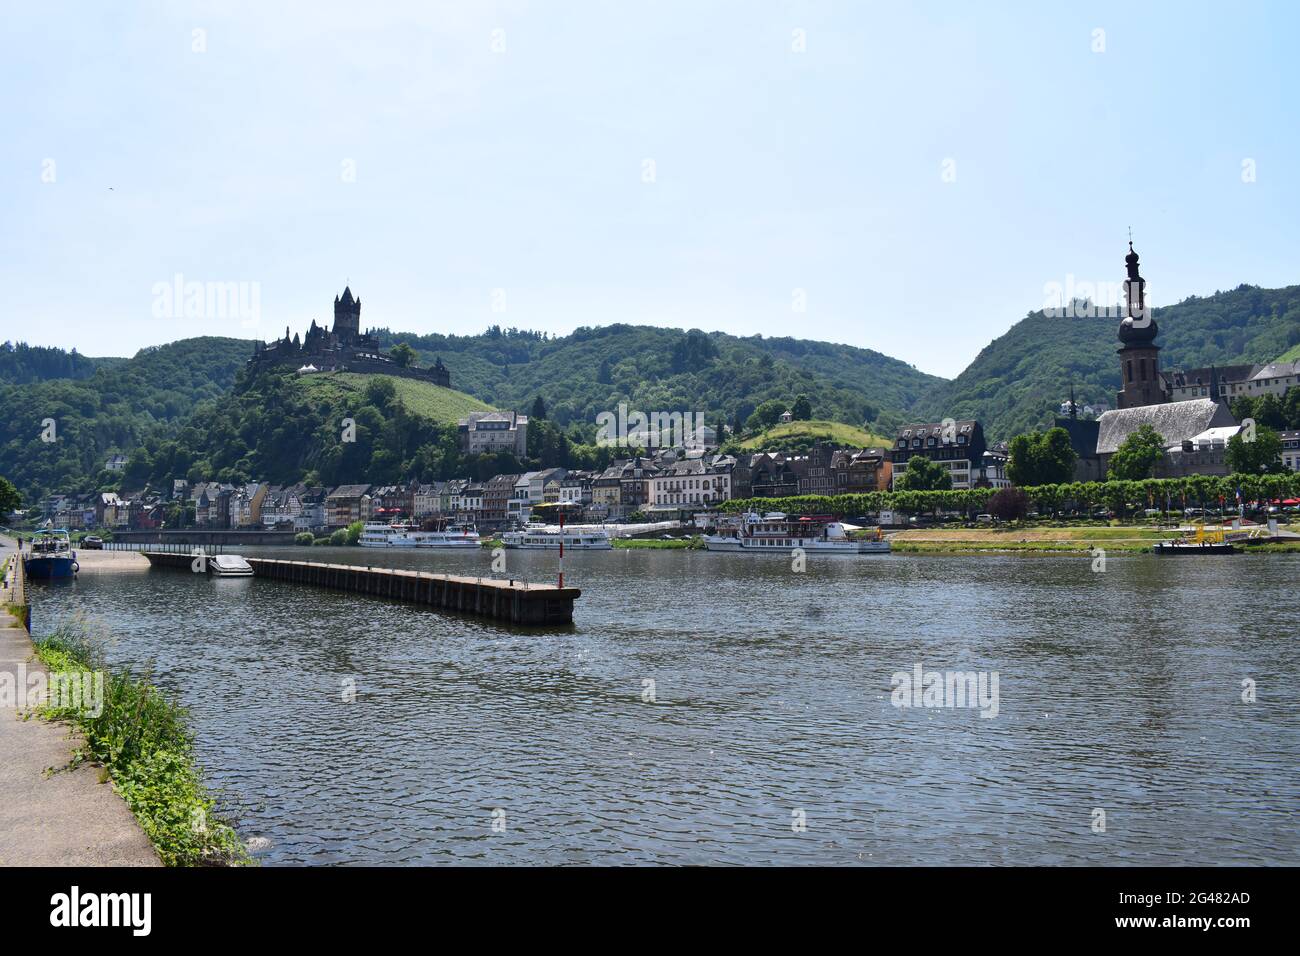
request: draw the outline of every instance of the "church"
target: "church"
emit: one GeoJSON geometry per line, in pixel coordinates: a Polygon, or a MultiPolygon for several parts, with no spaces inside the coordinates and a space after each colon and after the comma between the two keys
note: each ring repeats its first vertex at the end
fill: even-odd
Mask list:
{"type": "Polygon", "coordinates": [[[294,368],[301,374],[336,371],[377,373],[424,380],[445,387],[450,387],[450,374],[439,358],[431,368],[400,365],[384,352],[375,337],[360,330],[360,297],[354,297],[348,286],[334,301],[334,320],[332,329],[327,330],[313,320],[305,338],[300,340],[296,332],[291,339],[288,327],[284,338],[270,344],[258,342],[249,364],[255,367],[285,366],[294,368]]]}
{"type": "Polygon", "coordinates": [[[1156,466],[1154,478],[1182,477],[1193,474],[1227,475],[1225,459],[1227,440],[1240,429],[1215,381],[1210,384],[1208,397],[1178,400],[1171,394],[1169,377],[1161,373],[1159,361],[1158,326],[1145,295],[1145,281],[1140,274],[1139,257],[1129,241],[1124,288],[1124,315],[1118,329],[1121,388],[1117,395],[1117,408],[1103,413],[1096,421],[1078,420],[1076,403],[1071,399],[1068,416],[1055,419],[1054,425],[1066,429],[1078,458],[1074,477],[1076,481],[1105,481],[1110,458],[1128,436],[1148,424],[1164,439],[1165,456],[1156,466]]]}

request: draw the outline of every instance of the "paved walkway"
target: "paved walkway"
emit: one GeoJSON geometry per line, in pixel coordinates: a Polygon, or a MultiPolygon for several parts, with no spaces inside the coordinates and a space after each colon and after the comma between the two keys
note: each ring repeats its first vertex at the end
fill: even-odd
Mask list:
{"type": "MultiPolygon", "coordinates": [[[[158,866],[160,861],[121,797],[107,783],[99,783],[100,768],[84,764],[74,771],[64,770],[80,743],[67,724],[49,722],[35,717],[28,720],[6,700],[0,702],[0,865],[58,866],[67,865],[158,866]]],[[[0,608],[0,681],[15,681],[22,663],[29,674],[43,667],[35,660],[29,635],[16,619],[0,608]]],[[[14,551],[14,541],[0,537],[0,562],[14,551]]]]}

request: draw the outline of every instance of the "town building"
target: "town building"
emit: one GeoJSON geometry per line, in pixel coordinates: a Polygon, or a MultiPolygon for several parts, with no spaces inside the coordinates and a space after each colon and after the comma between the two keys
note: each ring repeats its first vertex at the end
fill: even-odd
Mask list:
{"type": "Polygon", "coordinates": [[[332,529],[343,528],[358,520],[368,520],[371,516],[371,499],[368,493],[371,486],[367,484],[351,484],[339,486],[329,493],[325,501],[326,527],[332,529]]]}
{"type": "Polygon", "coordinates": [[[471,413],[457,424],[462,449],[469,454],[510,453],[521,459],[527,456],[527,439],[528,417],[514,412],[489,411],[471,413]]]}
{"type": "Polygon", "coordinates": [[[948,420],[944,422],[911,424],[898,429],[891,455],[893,467],[891,488],[906,470],[908,461],[918,454],[946,468],[950,474],[952,489],[960,490],[992,484],[985,473],[988,463],[984,457],[987,447],[982,427],[977,420],[948,420]]]}
{"type": "Polygon", "coordinates": [[[1282,446],[1282,463],[1289,471],[1300,471],[1300,430],[1284,430],[1279,433],[1282,446]]]}

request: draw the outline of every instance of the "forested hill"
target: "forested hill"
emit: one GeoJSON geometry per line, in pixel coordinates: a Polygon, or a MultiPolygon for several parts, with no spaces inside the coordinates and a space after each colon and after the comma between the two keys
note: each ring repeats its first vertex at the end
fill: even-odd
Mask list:
{"type": "Polygon", "coordinates": [[[94,374],[97,369],[110,367],[125,362],[123,358],[92,358],[79,354],[75,348],[68,352],[60,348],[36,346],[6,341],[0,344],[0,383],[19,384],[59,378],[84,379],[94,374]]]}
{"type": "MultiPolygon", "coordinates": [[[[1072,385],[1081,404],[1105,399],[1113,407],[1120,382],[1116,334],[1118,318],[1050,317],[1035,311],[983,349],[973,362],[954,380],[929,392],[915,408],[931,421],[945,416],[980,419],[990,440],[1005,439],[1049,422],[1072,385]]],[[[1156,311],[1162,368],[1187,368],[1273,360],[1300,341],[1300,285],[1270,290],[1244,285],[1233,290],[1187,300],[1156,311]]]]}
{"type": "Polygon", "coordinates": [[[764,400],[791,402],[800,394],[808,396],[815,417],[886,430],[908,417],[910,407],[944,380],[877,352],[844,345],[788,338],[738,337],[725,334],[616,324],[575,330],[571,335],[551,338],[538,333],[492,328],[480,336],[414,335],[373,330],[386,347],[405,341],[418,351],[424,364],[439,356],[451,370],[453,386],[495,406],[528,410],[536,395],[544,398],[551,420],[564,427],[576,423],[593,428],[596,415],[626,402],[631,410],[702,412],[709,423],[745,421],[764,400]]]}
{"type": "MultiPolygon", "coordinates": [[[[53,490],[80,490],[98,485],[105,460],[113,452],[128,454],[150,436],[171,431],[203,401],[227,394],[252,351],[253,342],[204,336],[145,349],[129,359],[89,361],[102,363],[89,376],[49,377],[15,384],[0,380],[0,405],[6,412],[0,419],[0,473],[15,483],[28,502],[53,490]],[[51,434],[44,422],[54,420],[53,441],[42,440],[51,434]]],[[[57,356],[45,368],[55,369],[57,356]]],[[[75,361],[68,368],[82,369],[75,361]]]]}

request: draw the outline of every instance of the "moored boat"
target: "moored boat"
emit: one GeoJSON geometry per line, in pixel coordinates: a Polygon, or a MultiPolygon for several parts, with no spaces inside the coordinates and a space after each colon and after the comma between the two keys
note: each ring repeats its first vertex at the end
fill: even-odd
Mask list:
{"type": "Polygon", "coordinates": [[[1168,541],[1157,542],[1153,547],[1153,553],[1160,555],[1215,555],[1236,553],[1236,546],[1226,539],[1223,530],[1207,530],[1202,526],[1197,526],[1195,536],[1184,536],[1168,541]]]}
{"type": "Polygon", "coordinates": [[[854,528],[829,516],[788,516],[782,513],[775,512],[762,515],[752,513],[741,515],[718,528],[716,533],[704,536],[705,548],[710,551],[740,553],[790,553],[795,547],[809,554],[855,555],[866,554],[886,554],[890,552],[890,544],[877,529],[857,537],[850,535],[854,528]]]}
{"type": "Polygon", "coordinates": [[[358,542],[362,547],[375,548],[477,548],[480,544],[480,537],[474,525],[467,523],[451,523],[440,529],[426,530],[409,523],[396,522],[391,524],[379,523],[366,523],[358,542]]]}
{"type": "Polygon", "coordinates": [[[31,539],[30,550],[24,554],[24,566],[27,576],[33,579],[71,579],[79,569],[68,531],[64,529],[44,529],[36,532],[31,539]]]}
{"type": "Polygon", "coordinates": [[[535,549],[540,550],[559,549],[562,541],[564,550],[612,550],[612,543],[608,532],[602,528],[587,529],[577,528],[566,528],[561,531],[532,526],[523,530],[506,532],[502,536],[502,543],[506,548],[519,549],[535,549]]]}
{"type": "Polygon", "coordinates": [[[206,562],[209,573],[213,576],[220,577],[251,577],[254,573],[253,569],[246,559],[239,555],[229,554],[222,554],[209,557],[206,562]]]}

